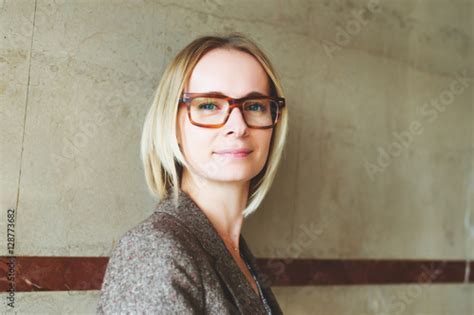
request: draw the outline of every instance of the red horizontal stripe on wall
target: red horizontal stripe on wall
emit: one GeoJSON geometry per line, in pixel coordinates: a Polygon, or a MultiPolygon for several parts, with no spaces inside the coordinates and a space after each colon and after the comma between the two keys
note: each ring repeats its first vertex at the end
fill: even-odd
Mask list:
{"type": "MultiPolygon", "coordinates": [[[[467,262],[463,261],[443,260],[384,260],[362,259],[355,260],[347,259],[270,259],[258,258],[258,265],[265,275],[265,281],[272,286],[336,285],[381,284],[444,283],[463,283],[466,273],[467,262]]],[[[108,257],[65,257],[51,256],[47,257],[31,256],[0,256],[0,292],[7,292],[12,282],[10,276],[14,275],[15,291],[20,292],[35,291],[100,290],[108,261],[108,257]]],[[[470,262],[470,267],[469,282],[474,282],[474,263],[470,262]]]]}
{"type": "Polygon", "coordinates": [[[42,256],[6,256],[0,257],[0,292],[7,292],[11,281],[8,277],[14,267],[15,269],[15,292],[36,291],[58,291],[81,290],[98,290],[100,289],[109,257],[66,257],[50,256],[46,257],[42,256]],[[13,262],[11,257],[15,257],[13,262]]]}
{"type": "Polygon", "coordinates": [[[283,286],[326,285],[351,285],[374,284],[452,283],[461,283],[465,282],[466,268],[469,264],[472,271],[468,276],[468,282],[474,282],[474,262],[446,260],[389,260],[367,259],[257,259],[259,266],[267,277],[270,285],[283,286]]]}

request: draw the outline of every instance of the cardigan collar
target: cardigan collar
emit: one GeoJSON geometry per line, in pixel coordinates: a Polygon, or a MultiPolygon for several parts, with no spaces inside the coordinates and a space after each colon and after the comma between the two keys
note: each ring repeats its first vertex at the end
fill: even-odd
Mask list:
{"type": "MultiPolygon", "coordinates": [[[[174,216],[184,224],[196,237],[204,248],[214,260],[214,266],[219,276],[231,294],[235,303],[239,309],[240,313],[246,314],[250,313],[255,314],[256,310],[259,310],[261,314],[265,314],[265,310],[260,298],[255,292],[235,261],[219,234],[205,214],[188,194],[179,188],[178,201],[178,207],[175,207],[171,190],[168,195],[155,209],[156,212],[165,212],[174,216]]],[[[255,258],[251,252],[242,234],[240,234],[239,241],[239,246],[241,253],[247,260],[255,272],[267,300],[275,314],[280,314],[282,313],[270,288],[264,280],[256,262],[255,258]]]]}

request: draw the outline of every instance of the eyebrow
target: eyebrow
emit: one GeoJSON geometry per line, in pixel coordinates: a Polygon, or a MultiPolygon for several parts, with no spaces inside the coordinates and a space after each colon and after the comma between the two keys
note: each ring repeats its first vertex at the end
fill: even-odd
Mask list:
{"type": "MultiPolygon", "coordinates": [[[[253,91],[248,93],[242,97],[241,98],[251,97],[260,96],[264,97],[268,97],[268,95],[263,94],[257,91],[253,91]]],[[[210,91],[206,93],[210,93],[224,96],[229,97],[220,91],[210,91]]]]}

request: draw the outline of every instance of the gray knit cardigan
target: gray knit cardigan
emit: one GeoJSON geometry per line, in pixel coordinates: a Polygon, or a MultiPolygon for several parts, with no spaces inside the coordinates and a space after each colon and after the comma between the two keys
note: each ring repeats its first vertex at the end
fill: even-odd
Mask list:
{"type": "MultiPolygon", "coordinates": [[[[186,192],[180,190],[178,208],[174,207],[171,195],[158,203],[152,215],[123,235],[113,250],[108,263],[97,306],[97,314],[267,314],[261,299],[255,292],[227,249],[224,243],[207,217],[186,192]]],[[[259,268],[253,255],[241,233],[239,244],[240,250],[254,271],[273,314],[283,314],[267,281],[259,268]]]]}

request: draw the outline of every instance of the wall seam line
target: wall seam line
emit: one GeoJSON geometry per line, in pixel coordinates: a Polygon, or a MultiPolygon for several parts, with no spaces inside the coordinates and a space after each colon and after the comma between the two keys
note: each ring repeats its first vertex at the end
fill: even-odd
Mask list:
{"type": "Polygon", "coordinates": [[[16,199],[15,210],[17,211],[18,209],[20,194],[21,177],[23,160],[24,142],[26,130],[26,122],[28,109],[29,93],[30,82],[31,74],[32,54],[35,28],[36,13],[37,7],[37,0],[35,0],[35,3],[33,17],[32,32],[30,46],[28,73],[27,86],[26,90],[25,105],[24,115],[23,122],[23,130],[21,146],[20,159],[19,172],[17,184],[17,194],[16,199]]]}

